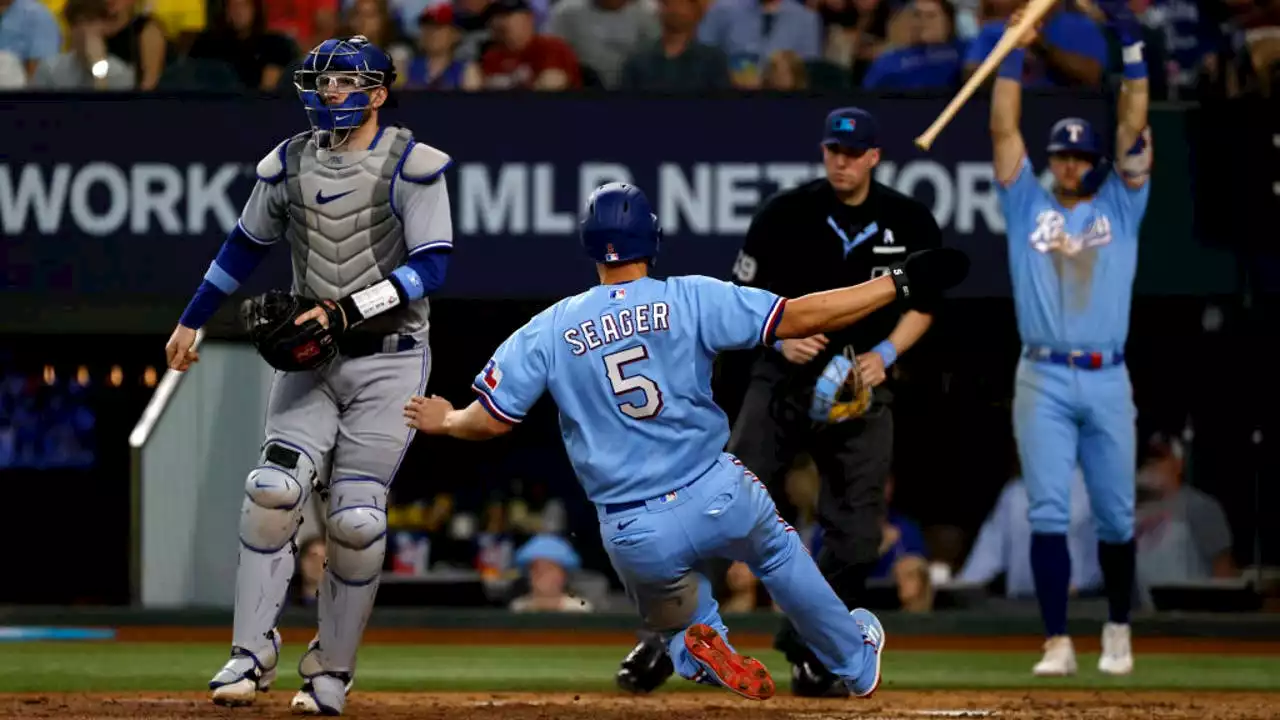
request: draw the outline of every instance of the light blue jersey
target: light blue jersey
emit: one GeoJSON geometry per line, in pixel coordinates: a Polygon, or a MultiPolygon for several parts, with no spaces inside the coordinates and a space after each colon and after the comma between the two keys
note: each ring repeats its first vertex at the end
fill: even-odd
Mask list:
{"type": "Polygon", "coordinates": [[[601,285],[559,302],[538,314],[501,345],[472,385],[485,409],[502,422],[518,423],[546,390],[559,406],[561,430],[570,461],[591,502],[601,505],[647,500],[689,484],[717,463],[730,434],[726,416],[712,398],[711,379],[714,359],[718,352],[771,344],[786,301],[773,293],[700,276],[645,278],[617,285],[601,285]]]}
{"type": "Polygon", "coordinates": [[[1007,226],[1009,264],[1019,332],[1024,344],[1084,351],[1122,351],[1127,337],[1133,281],[1136,273],[1138,232],[1149,198],[1149,182],[1138,189],[1128,188],[1116,171],[1109,174],[1094,197],[1067,210],[1040,183],[1025,157],[1014,181],[1006,187],[998,185],[998,193],[1007,226]]]}

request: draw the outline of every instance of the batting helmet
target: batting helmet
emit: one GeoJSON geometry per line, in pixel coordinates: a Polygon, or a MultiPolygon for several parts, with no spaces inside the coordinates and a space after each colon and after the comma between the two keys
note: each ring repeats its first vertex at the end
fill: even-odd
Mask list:
{"type": "Polygon", "coordinates": [[[1099,137],[1090,123],[1083,119],[1070,117],[1059,120],[1053,127],[1050,132],[1047,150],[1048,154],[1063,153],[1071,153],[1099,157],[1102,153],[1099,137]]]}
{"type": "Polygon", "coordinates": [[[619,263],[643,259],[656,260],[662,236],[661,228],[648,199],[638,187],[625,183],[608,183],[597,188],[589,198],[580,222],[580,238],[586,253],[598,263],[619,263]]]}
{"type": "Polygon", "coordinates": [[[304,105],[317,145],[324,148],[340,147],[353,131],[366,121],[371,105],[369,91],[379,87],[390,89],[395,82],[396,74],[392,58],[362,35],[344,39],[329,39],[312,49],[294,75],[295,88],[304,105]],[[331,103],[326,95],[342,95],[341,102],[331,103]]]}

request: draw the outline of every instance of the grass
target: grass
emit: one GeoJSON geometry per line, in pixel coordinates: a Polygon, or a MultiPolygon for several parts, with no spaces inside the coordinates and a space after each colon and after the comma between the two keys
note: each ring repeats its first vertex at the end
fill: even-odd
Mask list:
{"type": "MultiPolygon", "coordinates": [[[[1051,681],[1031,678],[1030,669],[1036,658],[1034,650],[1025,653],[893,651],[891,646],[884,660],[884,689],[994,689],[1045,688],[1280,691],[1280,656],[1140,655],[1136,673],[1128,678],[1109,678],[1096,672],[1096,655],[1080,655],[1080,673],[1074,678],[1051,681]]],[[[613,691],[613,674],[626,649],[590,646],[533,647],[370,645],[361,650],[357,684],[361,690],[428,691],[613,691]]],[[[201,691],[226,657],[226,645],[92,642],[0,643],[0,692],[112,691],[201,691]]],[[[302,647],[287,645],[281,662],[280,688],[292,689],[298,681],[295,670],[302,647]]],[[[758,655],[778,676],[779,686],[786,686],[787,664],[779,654],[769,651],[758,655]]],[[[699,690],[691,683],[669,682],[663,690],[699,690]]]]}

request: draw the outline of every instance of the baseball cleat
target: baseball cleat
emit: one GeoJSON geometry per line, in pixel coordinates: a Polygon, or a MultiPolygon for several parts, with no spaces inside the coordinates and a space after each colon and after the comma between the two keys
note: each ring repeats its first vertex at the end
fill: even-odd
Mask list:
{"type": "Polygon", "coordinates": [[[1108,623],[1104,625],[1102,636],[1102,650],[1098,665],[1098,670],[1106,675],[1121,676],[1130,674],[1133,670],[1134,662],[1132,651],[1130,626],[1126,624],[1108,623]]]}
{"type": "Polygon", "coordinates": [[[738,654],[730,648],[716,630],[705,624],[696,624],[686,630],[684,640],[686,648],[706,674],[698,679],[708,677],[727,689],[748,699],[765,700],[773,696],[775,691],[775,684],[766,667],[756,659],[738,654]]]}
{"type": "Polygon", "coordinates": [[[850,613],[862,633],[865,645],[872,647],[874,651],[874,664],[864,668],[861,676],[848,679],[847,684],[854,697],[869,700],[881,684],[881,660],[886,641],[886,635],[881,623],[874,613],[864,608],[856,608],[850,613]]]}
{"type": "Polygon", "coordinates": [[[1033,675],[1040,677],[1063,677],[1075,675],[1077,668],[1077,662],[1071,637],[1063,635],[1050,638],[1044,643],[1044,655],[1040,662],[1033,667],[1033,675]]]}
{"type": "Polygon", "coordinates": [[[344,674],[324,674],[308,679],[291,701],[290,708],[293,714],[337,716],[342,715],[347,697],[354,681],[344,674]]]}
{"type": "Polygon", "coordinates": [[[259,692],[268,692],[277,675],[275,666],[281,641],[279,632],[273,629],[272,634],[273,647],[270,653],[264,653],[264,659],[270,663],[270,667],[264,667],[264,663],[248,651],[241,648],[233,648],[231,657],[209,683],[211,701],[218,705],[233,707],[250,705],[254,703],[259,692]]]}

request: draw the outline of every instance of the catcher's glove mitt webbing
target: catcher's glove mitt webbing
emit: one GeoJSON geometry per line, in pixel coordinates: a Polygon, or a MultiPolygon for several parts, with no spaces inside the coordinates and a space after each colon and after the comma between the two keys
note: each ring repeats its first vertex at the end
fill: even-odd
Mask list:
{"type": "Polygon", "coordinates": [[[810,411],[811,419],[818,422],[830,424],[842,422],[859,417],[865,413],[871,404],[871,387],[865,384],[855,362],[844,354],[838,354],[831,359],[819,377],[814,388],[810,411]]]}
{"type": "Polygon", "coordinates": [[[331,360],[337,353],[336,339],[343,329],[342,311],[331,301],[323,302],[279,291],[271,291],[245,301],[241,309],[244,324],[257,351],[273,368],[286,371],[297,371],[317,368],[331,360]],[[299,325],[295,321],[299,316],[316,307],[324,307],[330,327],[326,328],[316,320],[309,320],[299,325]]]}

